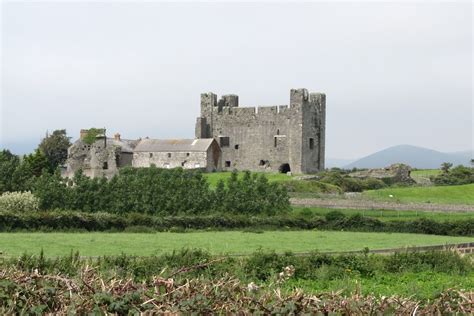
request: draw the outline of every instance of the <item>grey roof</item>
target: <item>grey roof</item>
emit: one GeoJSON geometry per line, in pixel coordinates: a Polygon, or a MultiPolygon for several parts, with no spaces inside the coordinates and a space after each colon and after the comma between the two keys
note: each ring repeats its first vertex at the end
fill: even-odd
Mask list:
{"type": "Polygon", "coordinates": [[[130,140],[124,139],[117,140],[113,138],[107,138],[107,144],[111,144],[122,147],[121,148],[121,151],[124,152],[128,152],[132,153],[134,150],[134,148],[138,142],[139,141],[134,140],[130,140]]]}
{"type": "Polygon", "coordinates": [[[137,145],[134,150],[136,152],[203,152],[207,151],[207,150],[214,140],[212,137],[208,139],[142,139],[137,145]]]}

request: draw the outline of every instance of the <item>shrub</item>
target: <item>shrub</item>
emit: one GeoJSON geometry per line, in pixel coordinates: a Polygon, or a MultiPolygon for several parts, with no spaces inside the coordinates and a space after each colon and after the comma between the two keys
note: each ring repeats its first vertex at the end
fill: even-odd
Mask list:
{"type": "Polygon", "coordinates": [[[326,221],[333,221],[340,220],[345,218],[345,216],[342,212],[338,211],[332,211],[325,214],[326,221]]]}
{"type": "Polygon", "coordinates": [[[465,166],[460,165],[452,169],[446,168],[443,171],[443,172],[436,176],[431,177],[431,181],[437,185],[460,185],[474,183],[474,168],[465,167],[465,166]]]}
{"type": "Polygon", "coordinates": [[[0,210],[5,211],[24,212],[37,211],[39,208],[39,199],[34,196],[31,192],[4,192],[0,197],[0,210]]]}
{"type": "Polygon", "coordinates": [[[40,198],[41,209],[45,210],[57,208],[79,210],[86,212],[105,212],[121,214],[132,213],[137,213],[167,216],[207,214],[215,211],[242,214],[265,214],[272,215],[290,210],[289,198],[286,190],[282,185],[275,183],[269,183],[264,175],[251,174],[247,172],[240,179],[235,171],[228,180],[227,186],[221,181],[215,190],[211,190],[206,180],[198,170],[151,168],[124,168],[109,181],[105,178],[97,179],[91,179],[85,176],[81,172],[77,172],[72,180],[72,185],[67,185],[58,173],[51,175],[46,173],[37,178],[34,194],[40,198]]]}

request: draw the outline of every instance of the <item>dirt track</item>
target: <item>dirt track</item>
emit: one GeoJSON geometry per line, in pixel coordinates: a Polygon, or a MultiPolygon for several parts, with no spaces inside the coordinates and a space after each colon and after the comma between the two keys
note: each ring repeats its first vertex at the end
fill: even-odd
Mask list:
{"type": "Polygon", "coordinates": [[[383,202],[355,199],[335,199],[325,198],[321,199],[313,198],[291,198],[290,200],[291,204],[297,206],[318,207],[322,207],[340,209],[374,209],[397,210],[411,210],[428,211],[451,212],[474,212],[474,205],[439,204],[425,203],[405,203],[383,202]]]}

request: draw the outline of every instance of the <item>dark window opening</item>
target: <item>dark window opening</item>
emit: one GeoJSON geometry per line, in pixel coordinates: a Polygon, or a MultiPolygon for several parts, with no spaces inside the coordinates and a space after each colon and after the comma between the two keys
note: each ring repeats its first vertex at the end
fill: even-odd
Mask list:
{"type": "Polygon", "coordinates": [[[186,153],[186,156],[189,157],[190,155],[190,153],[186,153]]]}
{"type": "Polygon", "coordinates": [[[279,168],[279,172],[284,173],[290,172],[291,170],[290,165],[287,163],[282,164],[279,168]]]}
{"type": "Polygon", "coordinates": [[[233,147],[237,150],[239,149],[239,145],[237,144],[233,147]]]}
{"type": "Polygon", "coordinates": [[[171,158],[171,153],[168,153],[167,156],[169,158],[171,158]]]}
{"type": "Polygon", "coordinates": [[[153,157],[153,153],[149,153],[149,157],[152,158],[153,157]]]}
{"type": "Polygon", "coordinates": [[[225,167],[231,167],[231,161],[225,161],[225,167]]]}
{"type": "Polygon", "coordinates": [[[310,149],[314,149],[314,139],[313,138],[309,138],[309,147],[310,149]]]}
{"type": "Polygon", "coordinates": [[[116,166],[119,167],[120,165],[120,156],[117,154],[115,157],[116,166]]]}
{"type": "Polygon", "coordinates": [[[229,137],[221,137],[219,138],[220,140],[220,146],[223,147],[229,147],[230,142],[229,137]]]}
{"type": "Polygon", "coordinates": [[[266,165],[268,162],[269,161],[261,160],[260,159],[259,165],[262,166],[266,165]]]}
{"type": "Polygon", "coordinates": [[[186,161],[183,161],[181,164],[182,167],[184,167],[186,163],[186,161]]]}
{"type": "Polygon", "coordinates": [[[277,129],[277,135],[280,135],[280,131],[281,130],[277,129]]]}
{"type": "Polygon", "coordinates": [[[274,137],[274,147],[277,147],[277,142],[278,138],[276,137],[274,137]]]}
{"type": "Polygon", "coordinates": [[[108,168],[108,162],[104,162],[103,165],[102,169],[105,170],[109,169],[108,168]]]}

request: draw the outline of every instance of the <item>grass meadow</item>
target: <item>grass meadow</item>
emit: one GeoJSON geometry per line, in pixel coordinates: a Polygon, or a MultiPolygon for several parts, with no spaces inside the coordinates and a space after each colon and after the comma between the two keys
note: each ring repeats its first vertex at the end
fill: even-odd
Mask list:
{"type": "Polygon", "coordinates": [[[260,250],[280,252],[306,252],[317,251],[322,252],[363,250],[366,246],[370,249],[380,249],[411,246],[432,245],[451,243],[470,242],[474,241],[474,237],[459,237],[395,233],[379,233],[324,231],[280,231],[250,232],[228,231],[196,231],[198,232],[174,233],[166,232],[148,233],[0,233],[0,250],[4,256],[17,256],[24,253],[37,254],[43,249],[46,256],[57,256],[66,255],[73,251],[77,251],[84,256],[96,256],[125,254],[146,256],[160,254],[186,248],[197,248],[204,249],[213,254],[249,254],[260,250]]]}
{"type": "Polygon", "coordinates": [[[474,184],[469,184],[465,185],[445,186],[417,187],[406,187],[390,188],[377,190],[363,191],[362,196],[370,199],[377,200],[398,202],[405,203],[426,203],[449,204],[474,204],[474,184]]]}
{"type": "MultiPolygon", "coordinates": [[[[232,173],[230,172],[213,172],[211,173],[203,173],[203,175],[207,180],[211,188],[215,188],[220,180],[226,181],[230,178],[232,173]]],[[[294,177],[286,174],[280,173],[272,173],[256,172],[252,172],[252,174],[265,174],[265,175],[269,181],[270,182],[278,182],[291,181],[294,177]]],[[[242,172],[238,172],[239,177],[242,177],[244,173],[242,172]]]]}

